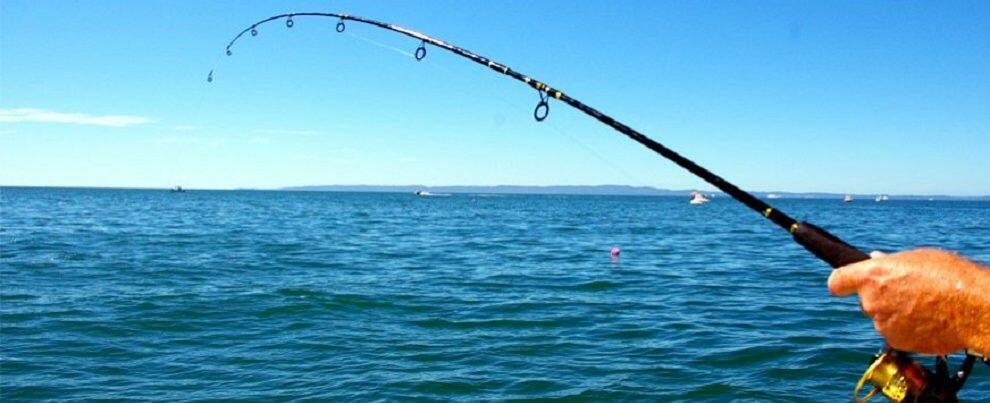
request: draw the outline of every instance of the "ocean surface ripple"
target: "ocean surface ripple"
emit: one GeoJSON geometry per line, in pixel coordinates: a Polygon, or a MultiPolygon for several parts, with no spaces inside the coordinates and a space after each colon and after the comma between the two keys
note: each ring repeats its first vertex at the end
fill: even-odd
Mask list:
{"type": "MultiPolygon", "coordinates": [[[[703,206],[689,206],[686,199],[659,197],[453,195],[449,197],[420,197],[404,194],[240,191],[192,191],[2,188],[0,202],[0,400],[190,399],[453,400],[558,399],[572,401],[849,401],[853,385],[882,341],[858,310],[858,299],[832,299],[824,287],[829,268],[793,243],[786,234],[726,197],[703,206]],[[623,249],[617,262],[608,257],[613,245],[623,249]]],[[[925,245],[954,250],[979,261],[990,262],[990,203],[963,201],[858,201],[844,207],[838,200],[774,200],[795,217],[815,222],[864,249],[897,250],[925,245]]],[[[960,397],[970,401],[990,399],[990,369],[979,365],[960,397]]]]}

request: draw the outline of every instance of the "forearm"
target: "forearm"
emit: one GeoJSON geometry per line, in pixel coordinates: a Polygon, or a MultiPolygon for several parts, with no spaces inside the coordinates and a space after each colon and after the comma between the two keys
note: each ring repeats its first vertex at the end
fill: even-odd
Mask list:
{"type": "Polygon", "coordinates": [[[958,291],[963,292],[962,304],[957,323],[961,324],[959,331],[963,338],[966,348],[984,356],[990,357],[990,269],[967,261],[966,275],[957,288],[962,288],[958,291]]]}

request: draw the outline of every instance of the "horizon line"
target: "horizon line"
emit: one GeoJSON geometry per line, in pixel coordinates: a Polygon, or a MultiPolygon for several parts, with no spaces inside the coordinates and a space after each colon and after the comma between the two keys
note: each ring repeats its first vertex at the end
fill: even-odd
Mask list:
{"type": "MultiPolygon", "coordinates": [[[[488,185],[423,185],[417,184],[397,185],[349,184],[336,184],[332,185],[302,185],[271,187],[197,187],[189,188],[182,186],[183,190],[192,191],[272,191],[292,192],[381,193],[402,193],[406,190],[370,190],[322,189],[317,188],[418,188],[426,190],[433,188],[597,188],[611,187],[634,189],[647,192],[651,191],[677,193],[690,192],[694,191],[711,194],[726,195],[722,191],[715,189],[689,188],[683,189],[673,189],[644,185],[601,184],[595,185],[516,185],[510,184],[488,185]]],[[[885,195],[889,197],[916,198],[981,199],[990,199],[990,194],[978,195],[893,193],[855,193],[826,191],[744,190],[758,197],[774,194],[787,198],[795,198],[794,195],[801,195],[805,198],[851,195],[857,197],[870,197],[878,195],[885,195]]],[[[139,186],[99,186],[77,185],[6,185],[0,184],[0,188],[43,188],[129,190],[171,190],[174,186],[161,187],[139,186]]],[[[597,193],[555,193],[559,194],[584,195],[601,195],[658,197],[679,196],[675,194],[667,195],[663,194],[597,193]]],[[[458,194],[486,193],[482,191],[449,191],[458,194]]],[[[524,192],[498,192],[505,194],[535,194],[524,192]]],[[[548,193],[534,193],[538,195],[548,193]]]]}

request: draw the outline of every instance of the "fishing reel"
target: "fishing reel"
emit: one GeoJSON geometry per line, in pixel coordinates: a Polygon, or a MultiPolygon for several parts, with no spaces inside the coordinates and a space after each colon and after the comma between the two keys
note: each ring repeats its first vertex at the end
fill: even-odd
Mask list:
{"type": "Polygon", "coordinates": [[[954,375],[950,376],[946,356],[940,356],[936,358],[935,372],[933,373],[913,359],[909,354],[886,347],[881,352],[875,355],[873,360],[856,385],[853,392],[853,400],[858,403],[865,402],[875,396],[878,392],[893,402],[957,402],[956,394],[963,386],[976,360],[976,356],[968,354],[954,375]],[[868,392],[861,396],[865,386],[871,387],[868,392]]]}
{"type": "MultiPolygon", "coordinates": [[[[886,346],[877,354],[854,388],[853,398],[856,403],[865,402],[875,396],[878,392],[894,402],[957,402],[956,394],[963,386],[978,356],[968,352],[955,374],[950,375],[946,356],[936,356],[935,371],[932,372],[917,362],[907,353],[886,346]],[[861,397],[861,393],[866,386],[870,386],[868,392],[861,397]]],[[[869,255],[862,252],[821,228],[806,222],[796,222],[789,227],[795,241],[835,268],[869,259],[869,255]]],[[[779,218],[785,224],[784,216],[771,208],[767,208],[763,215],[776,223],[779,218]]],[[[981,359],[990,366],[986,357],[981,359]]]]}

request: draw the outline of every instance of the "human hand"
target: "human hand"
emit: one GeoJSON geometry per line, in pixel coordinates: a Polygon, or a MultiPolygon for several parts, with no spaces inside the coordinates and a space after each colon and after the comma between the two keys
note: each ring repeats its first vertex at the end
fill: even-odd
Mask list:
{"type": "Polygon", "coordinates": [[[967,347],[986,355],[990,341],[990,274],[974,263],[948,252],[935,249],[918,249],[889,255],[876,252],[871,254],[872,259],[856,263],[834,270],[828,280],[829,291],[834,295],[842,297],[855,293],[859,295],[863,312],[872,319],[876,329],[893,348],[918,353],[944,355],[967,347]]]}

